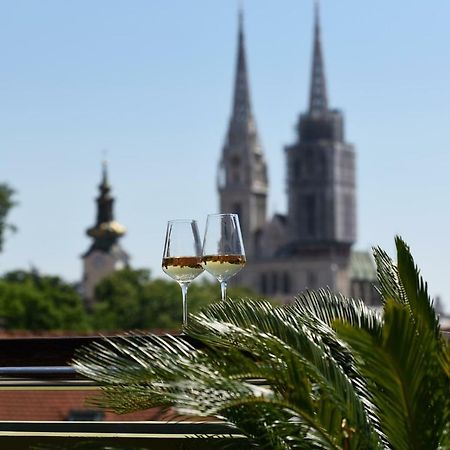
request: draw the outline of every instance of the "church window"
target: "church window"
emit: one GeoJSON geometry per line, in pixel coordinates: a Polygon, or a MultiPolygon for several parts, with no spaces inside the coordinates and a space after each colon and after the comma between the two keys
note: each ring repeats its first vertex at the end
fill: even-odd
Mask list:
{"type": "Polygon", "coordinates": [[[293,166],[293,176],[294,180],[295,180],[299,179],[300,175],[301,165],[299,160],[295,160],[293,166]]]}
{"type": "Polygon", "coordinates": [[[278,292],[278,277],[276,272],[273,272],[272,275],[272,292],[274,293],[278,292]]]}
{"type": "Polygon", "coordinates": [[[316,289],[318,286],[317,274],[315,272],[309,271],[307,272],[306,281],[306,288],[309,289],[316,289]]]}
{"type": "Polygon", "coordinates": [[[305,213],[306,219],[306,226],[307,232],[309,236],[314,236],[316,233],[316,198],[312,195],[307,195],[306,198],[306,209],[305,213]]]}
{"type": "Polygon", "coordinates": [[[313,151],[307,151],[304,158],[305,160],[304,168],[307,175],[312,175],[314,171],[314,156],[312,152],[313,151]]]}
{"type": "Polygon", "coordinates": [[[344,218],[343,216],[344,224],[344,236],[349,238],[353,236],[354,232],[353,228],[354,218],[353,203],[353,199],[352,195],[346,194],[343,199],[343,210],[344,218]]]}
{"type": "Polygon", "coordinates": [[[241,182],[240,169],[240,165],[241,161],[239,156],[235,155],[233,156],[232,156],[230,160],[231,170],[231,179],[232,183],[236,183],[237,184],[241,182]]]}
{"type": "Polygon", "coordinates": [[[261,291],[263,294],[267,294],[268,292],[267,274],[263,273],[261,275],[261,291]]]}
{"type": "Polygon", "coordinates": [[[290,293],[291,289],[291,283],[290,276],[288,272],[284,272],[283,275],[283,293],[287,294],[290,293]]]}
{"type": "Polygon", "coordinates": [[[324,153],[320,152],[318,156],[317,167],[318,172],[322,175],[323,178],[325,178],[326,174],[326,158],[324,153]]]}

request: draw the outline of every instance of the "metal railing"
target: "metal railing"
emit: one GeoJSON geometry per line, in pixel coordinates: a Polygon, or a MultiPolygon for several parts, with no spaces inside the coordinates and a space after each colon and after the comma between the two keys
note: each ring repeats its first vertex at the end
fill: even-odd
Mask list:
{"type": "MultiPolygon", "coordinates": [[[[175,421],[170,422],[152,421],[113,421],[109,422],[75,421],[24,421],[0,420],[0,449],[33,449],[37,450],[94,449],[142,449],[163,450],[174,449],[197,450],[221,448],[225,447],[230,450],[249,448],[248,441],[233,428],[225,423],[215,422],[175,421]]],[[[77,338],[0,339],[0,391],[18,391],[51,390],[56,395],[63,390],[98,390],[94,383],[79,376],[69,364],[77,348],[102,339],[101,337],[83,337],[77,338]]],[[[450,332],[444,332],[444,336],[450,340],[450,332]]],[[[184,335],[178,339],[187,339],[184,335]]]]}
{"type": "MultiPolygon", "coordinates": [[[[145,449],[160,450],[177,449],[196,450],[222,448],[225,444],[229,449],[248,448],[248,442],[230,426],[224,423],[209,421],[90,421],[0,420],[0,449],[34,449],[38,450],[93,449],[145,449]]],[[[0,339],[0,391],[19,391],[32,392],[42,390],[51,391],[51,395],[58,396],[58,392],[76,390],[94,390],[99,389],[93,382],[80,377],[69,364],[77,348],[102,339],[101,337],[84,337],[80,338],[48,338],[0,339]]]]}

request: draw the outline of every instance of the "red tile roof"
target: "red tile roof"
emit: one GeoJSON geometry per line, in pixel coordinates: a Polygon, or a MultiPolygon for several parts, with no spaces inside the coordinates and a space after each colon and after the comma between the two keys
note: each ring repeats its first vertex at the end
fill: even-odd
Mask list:
{"type": "MultiPolygon", "coordinates": [[[[58,421],[67,420],[71,411],[90,410],[97,409],[87,404],[86,399],[94,395],[92,390],[17,390],[0,390],[0,420],[23,421],[58,421]]],[[[159,408],[154,408],[149,410],[120,415],[105,410],[104,420],[111,421],[137,421],[168,420],[174,414],[166,413],[162,413],[159,408]]]]}

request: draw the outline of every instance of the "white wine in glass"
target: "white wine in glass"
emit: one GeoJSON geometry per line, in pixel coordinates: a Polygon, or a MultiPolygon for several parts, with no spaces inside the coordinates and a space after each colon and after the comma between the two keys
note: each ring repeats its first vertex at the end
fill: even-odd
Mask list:
{"type": "Polygon", "coordinates": [[[183,317],[183,329],[187,324],[187,317],[188,313],[187,306],[187,293],[189,285],[195,278],[204,271],[201,260],[201,244],[196,220],[173,220],[168,222],[167,227],[162,262],[162,268],[164,272],[179,283],[182,291],[183,317]]]}
{"type": "Polygon", "coordinates": [[[222,300],[226,299],[227,281],[242,269],[246,262],[245,254],[240,226],[239,219],[237,214],[212,214],[207,216],[207,220],[202,252],[202,261],[203,267],[219,281],[221,288],[221,296],[222,300]]]}

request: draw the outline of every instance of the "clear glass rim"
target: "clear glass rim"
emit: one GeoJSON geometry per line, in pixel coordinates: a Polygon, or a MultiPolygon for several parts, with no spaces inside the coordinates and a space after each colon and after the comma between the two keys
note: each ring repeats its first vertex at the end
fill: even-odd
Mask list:
{"type": "Polygon", "coordinates": [[[208,214],[207,217],[219,217],[234,216],[238,216],[238,214],[234,213],[215,213],[211,214],[208,214]]]}
{"type": "Polygon", "coordinates": [[[167,222],[168,224],[175,223],[197,223],[197,220],[195,219],[172,219],[167,222]]]}

